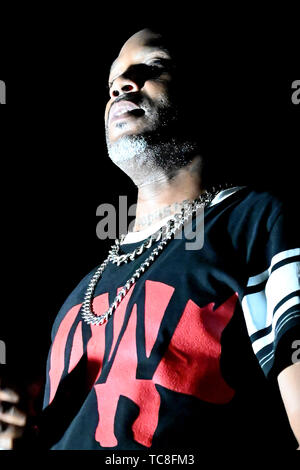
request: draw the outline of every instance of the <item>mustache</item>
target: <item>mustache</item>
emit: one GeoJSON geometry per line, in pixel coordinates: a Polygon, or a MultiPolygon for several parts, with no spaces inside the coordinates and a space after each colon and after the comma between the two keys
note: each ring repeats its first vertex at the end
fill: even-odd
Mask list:
{"type": "Polygon", "coordinates": [[[113,102],[110,107],[108,114],[108,118],[109,118],[110,112],[114,105],[121,101],[129,101],[137,105],[140,105],[144,100],[144,98],[137,92],[127,92],[117,97],[113,102]]]}
{"type": "Polygon", "coordinates": [[[111,107],[115,104],[121,101],[131,101],[136,104],[137,104],[142,100],[142,96],[137,92],[127,92],[117,97],[112,104],[111,107]]]}

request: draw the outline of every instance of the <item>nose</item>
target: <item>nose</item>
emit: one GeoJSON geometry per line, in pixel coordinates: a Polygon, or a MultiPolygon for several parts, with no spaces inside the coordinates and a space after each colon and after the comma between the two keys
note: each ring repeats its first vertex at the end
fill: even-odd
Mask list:
{"type": "Polygon", "coordinates": [[[136,92],[140,90],[140,87],[136,80],[135,80],[124,74],[115,79],[113,84],[111,88],[111,97],[117,97],[123,93],[136,92]]]}
{"type": "Polygon", "coordinates": [[[138,92],[143,88],[144,84],[151,76],[150,72],[148,67],[143,64],[135,64],[128,67],[123,74],[119,75],[114,81],[110,91],[111,97],[117,97],[123,93],[134,92],[138,92]]]}

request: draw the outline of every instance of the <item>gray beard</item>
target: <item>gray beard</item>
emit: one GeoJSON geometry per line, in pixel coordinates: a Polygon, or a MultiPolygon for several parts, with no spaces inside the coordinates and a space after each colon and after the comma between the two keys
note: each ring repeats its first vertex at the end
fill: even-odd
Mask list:
{"type": "Polygon", "coordinates": [[[140,187],[158,180],[167,174],[170,176],[178,170],[191,162],[198,148],[196,142],[182,140],[177,137],[163,136],[156,132],[140,135],[124,136],[117,141],[111,144],[107,138],[108,154],[112,161],[129,176],[138,187],[140,187]]]}

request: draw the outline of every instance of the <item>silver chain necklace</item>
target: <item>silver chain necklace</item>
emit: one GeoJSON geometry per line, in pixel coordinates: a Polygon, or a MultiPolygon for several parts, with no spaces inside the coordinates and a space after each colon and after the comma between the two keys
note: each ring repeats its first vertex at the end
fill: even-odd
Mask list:
{"type": "Polygon", "coordinates": [[[101,325],[105,324],[136,281],[154,261],[173,237],[177,231],[181,229],[186,221],[201,207],[206,207],[212,200],[220,190],[213,189],[212,192],[206,192],[202,194],[192,202],[185,203],[180,213],[177,213],[169,219],[165,225],[158,230],[155,234],[150,236],[137,248],[130,253],[119,255],[120,245],[124,242],[125,235],[120,236],[120,240],[116,239],[109,252],[108,256],[95,272],[91,279],[87,288],[81,310],[81,314],[84,321],[88,324],[97,325],[101,325]],[[94,293],[96,286],[101,278],[103,273],[109,262],[118,265],[132,261],[138,256],[151,247],[153,243],[160,240],[159,244],[153,249],[151,253],[145,260],[136,270],[132,277],[127,281],[107,310],[104,314],[100,315],[95,314],[92,308],[94,293]]]}

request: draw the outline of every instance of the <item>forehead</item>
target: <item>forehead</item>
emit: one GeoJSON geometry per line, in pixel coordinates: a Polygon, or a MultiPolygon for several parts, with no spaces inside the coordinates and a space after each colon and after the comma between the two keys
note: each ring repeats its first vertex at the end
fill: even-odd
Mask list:
{"type": "Polygon", "coordinates": [[[123,62],[134,63],[138,62],[142,59],[149,54],[157,52],[162,52],[169,55],[169,51],[166,46],[164,39],[161,34],[146,29],[138,32],[129,38],[125,43],[121,49],[119,54],[115,61],[112,63],[110,73],[117,69],[119,65],[123,62]]]}

